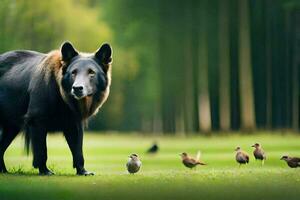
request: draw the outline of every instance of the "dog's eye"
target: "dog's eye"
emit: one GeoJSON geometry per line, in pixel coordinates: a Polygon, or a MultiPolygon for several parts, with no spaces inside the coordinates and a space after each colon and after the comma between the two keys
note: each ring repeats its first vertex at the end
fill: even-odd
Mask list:
{"type": "Polygon", "coordinates": [[[72,74],[72,78],[76,78],[75,77],[77,73],[77,70],[74,70],[70,73],[72,74]]]}
{"type": "Polygon", "coordinates": [[[71,75],[76,75],[77,74],[77,70],[73,70],[71,73],[73,74],[71,75]]]}
{"type": "Polygon", "coordinates": [[[89,68],[88,73],[90,77],[94,77],[95,75],[95,70],[94,72],[91,68],[90,70],[89,68]]]}

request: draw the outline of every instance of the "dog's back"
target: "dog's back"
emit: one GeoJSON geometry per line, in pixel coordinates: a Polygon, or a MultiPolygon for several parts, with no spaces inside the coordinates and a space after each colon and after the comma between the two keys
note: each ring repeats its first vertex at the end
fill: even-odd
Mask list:
{"type": "Polygon", "coordinates": [[[16,70],[20,70],[22,69],[26,66],[32,66],[36,63],[40,61],[45,55],[37,52],[24,50],[20,50],[18,51],[13,51],[7,52],[3,54],[0,54],[0,77],[1,77],[7,72],[14,67],[16,66],[19,68],[16,70]]]}
{"type": "Polygon", "coordinates": [[[28,93],[27,95],[30,80],[35,69],[38,64],[45,56],[45,54],[39,53],[32,51],[19,51],[11,51],[0,55],[0,127],[4,120],[13,124],[21,122],[19,122],[26,111],[26,107],[28,103],[28,93]]]}

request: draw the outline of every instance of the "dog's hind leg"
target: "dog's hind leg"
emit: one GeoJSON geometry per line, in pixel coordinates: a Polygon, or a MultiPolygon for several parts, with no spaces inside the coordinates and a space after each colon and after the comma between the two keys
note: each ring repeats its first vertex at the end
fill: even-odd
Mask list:
{"type": "Polygon", "coordinates": [[[7,171],[4,161],[4,154],[6,150],[13,140],[16,137],[20,130],[20,128],[15,127],[11,126],[9,127],[3,127],[2,132],[0,136],[0,173],[6,173],[7,171]]]}
{"type": "Polygon", "coordinates": [[[48,169],[46,165],[47,159],[47,146],[46,142],[47,132],[41,125],[34,126],[30,125],[28,129],[31,138],[33,154],[33,164],[34,168],[38,168],[39,170],[39,174],[42,175],[54,175],[54,173],[50,170],[48,169]]]}

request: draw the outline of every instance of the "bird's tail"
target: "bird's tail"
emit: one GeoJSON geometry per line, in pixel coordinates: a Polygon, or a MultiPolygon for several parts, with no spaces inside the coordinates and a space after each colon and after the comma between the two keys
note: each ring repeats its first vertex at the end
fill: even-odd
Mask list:
{"type": "Polygon", "coordinates": [[[197,164],[200,165],[207,165],[207,164],[200,161],[201,156],[201,152],[200,149],[197,153],[196,158],[197,164]]]}
{"type": "Polygon", "coordinates": [[[197,161],[199,161],[201,157],[201,152],[200,149],[197,153],[196,158],[197,161]]]}

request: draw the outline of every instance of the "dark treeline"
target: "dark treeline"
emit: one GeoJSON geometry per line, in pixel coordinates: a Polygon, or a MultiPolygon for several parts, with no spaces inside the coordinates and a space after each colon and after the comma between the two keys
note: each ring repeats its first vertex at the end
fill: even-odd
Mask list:
{"type": "Polygon", "coordinates": [[[242,130],[249,131],[257,129],[299,129],[299,49],[300,9],[298,1],[265,0],[192,0],[186,1],[176,0],[138,1],[134,0],[124,1],[120,0],[112,2],[107,10],[107,20],[116,34],[116,42],[124,49],[135,53],[138,58],[139,72],[135,79],[125,83],[125,98],[123,120],[119,127],[128,130],[136,130],[172,132],[208,132],[212,130],[242,130]]]}
{"type": "Polygon", "coordinates": [[[154,0],[71,0],[61,1],[55,0],[47,2],[34,0],[26,1],[15,1],[1,0],[0,11],[0,48],[1,52],[17,48],[26,48],[43,51],[58,47],[62,40],[71,40],[80,50],[91,51],[98,47],[99,43],[106,40],[112,43],[114,48],[113,78],[111,95],[103,109],[90,123],[90,130],[110,130],[179,133],[180,134],[189,133],[238,130],[249,131],[260,129],[272,130],[279,129],[299,130],[300,54],[300,2],[296,0],[154,0]]]}

